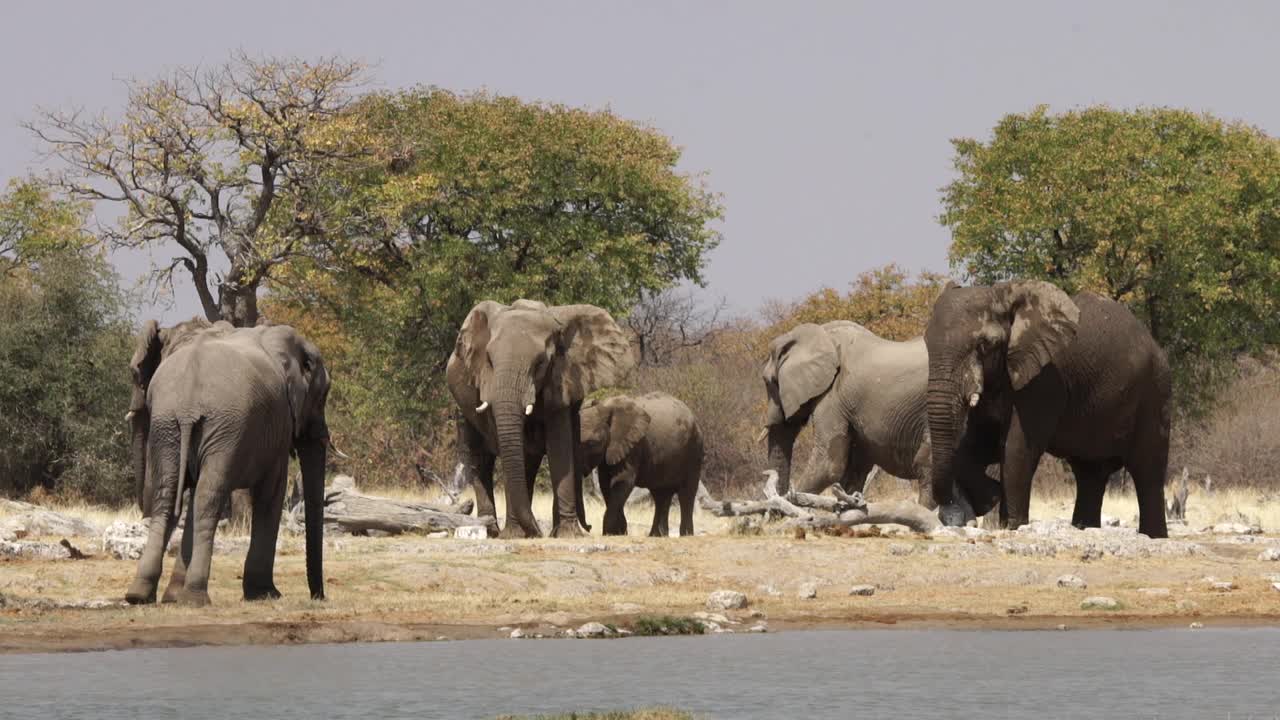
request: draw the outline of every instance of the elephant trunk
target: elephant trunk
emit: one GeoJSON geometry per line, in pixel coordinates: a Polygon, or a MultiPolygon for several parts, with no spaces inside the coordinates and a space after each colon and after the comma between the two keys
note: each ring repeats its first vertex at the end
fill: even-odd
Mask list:
{"type": "Polygon", "coordinates": [[[934,501],[942,508],[954,504],[954,472],[955,452],[959,435],[960,394],[958,385],[948,372],[931,369],[926,399],[926,405],[932,454],[930,473],[930,482],[934,501]]]}
{"type": "Polygon", "coordinates": [[[790,477],[794,444],[800,428],[784,422],[768,426],[768,442],[769,468],[778,473],[777,492],[785,496],[791,489],[790,477]]]}
{"type": "Polygon", "coordinates": [[[525,411],[531,391],[531,383],[520,371],[496,372],[496,391],[492,406],[498,438],[499,451],[502,461],[507,507],[507,523],[516,522],[528,537],[537,537],[542,534],[532,514],[531,488],[526,478],[524,438],[525,411]]]}
{"type": "Polygon", "coordinates": [[[145,495],[146,457],[150,424],[150,412],[145,403],[145,397],[140,389],[134,389],[134,396],[128,416],[130,428],[131,456],[135,482],[135,495],[144,518],[150,516],[150,504],[145,495]]]}
{"type": "Polygon", "coordinates": [[[323,561],[323,539],[324,490],[327,432],[325,437],[313,439],[297,446],[297,455],[301,466],[304,500],[306,556],[307,577],[311,598],[317,600],[324,600],[323,561]]]}

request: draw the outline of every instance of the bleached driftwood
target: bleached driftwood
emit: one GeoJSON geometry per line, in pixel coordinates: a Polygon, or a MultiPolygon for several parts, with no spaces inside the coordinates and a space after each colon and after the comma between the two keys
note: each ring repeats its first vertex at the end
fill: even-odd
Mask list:
{"type": "MultiPolygon", "coordinates": [[[[325,523],[354,534],[363,534],[369,531],[377,531],[394,534],[451,530],[466,526],[488,526],[497,524],[493,516],[473,517],[469,514],[474,507],[470,499],[459,505],[443,506],[365,495],[349,487],[326,490],[324,517],[325,523]]],[[[305,504],[299,504],[290,513],[291,525],[300,526],[305,512],[305,504]]]]}
{"type": "Polygon", "coordinates": [[[929,532],[942,526],[936,512],[913,501],[867,502],[861,493],[848,494],[838,485],[832,487],[833,497],[793,491],[784,496],[777,493],[778,474],[771,470],[766,472],[765,501],[715,501],[702,486],[698,495],[700,506],[719,517],[773,513],[789,518],[788,525],[813,528],[870,524],[899,524],[918,532],[929,532]]]}

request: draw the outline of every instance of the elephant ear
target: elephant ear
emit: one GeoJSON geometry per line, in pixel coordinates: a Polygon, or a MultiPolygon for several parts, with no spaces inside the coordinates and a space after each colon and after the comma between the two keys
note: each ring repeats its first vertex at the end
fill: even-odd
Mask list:
{"type": "Polygon", "coordinates": [[[1008,374],[1014,390],[1020,390],[1048,364],[1056,360],[1076,337],[1079,319],[1079,308],[1061,289],[1049,282],[1035,280],[999,284],[995,288],[998,301],[1006,303],[1011,320],[1007,359],[1008,374]]]}
{"type": "Polygon", "coordinates": [[[479,377],[485,367],[485,354],[495,316],[508,307],[494,301],[486,300],[475,305],[464,320],[456,340],[454,354],[462,364],[473,386],[479,387],[479,377]]]}
{"type": "Polygon", "coordinates": [[[141,390],[145,398],[145,391],[160,362],[163,349],[163,343],[158,323],[154,320],[148,320],[144,325],[137,339],[134,353],[130,362],[130,368],[135,389],[135,399],[141,390]]]}
{"type": "Polygon", "coordinates": [[[615,398],[605,403],[611,409],[607,445],[605,452],[605,461],[610,465],[616,465],[629,455],[645,436],[651,422],[651,417],[640,404],[629,398],[615,398]]]}
{"type": "Polygon", "coordinates": [[[293,423],[293,439],[299,439],[303,431],[309,424],[309,416],[327,389],[328,378],[318,349],[289,325],[259,325],[251,330],[258,333],[263,349],[279,363],[285,379],[285,389],[293,423]]]}
{"type": "Polygon", "coordinates": [[[633,367],[634,362],[628,337],[607,311],[593,305],[569,305],[547,308],[562,326],[558,350],[563,357],[553,365],[553,375],[550,385],[562,406],[570,406],[581,402],[594,391],[620,383],[633,367]]]}
{"type": "Polygon", "coordinates": [[[773,425],[793,417],[803,405],[827,390],[835,378],[839,364],[838,350],[830,335],[821,327],[811,324],[803,324],[774,339],[770,346],[770,356],[765,365],[763,375],[770,402],[768,423],[773,425]]]}

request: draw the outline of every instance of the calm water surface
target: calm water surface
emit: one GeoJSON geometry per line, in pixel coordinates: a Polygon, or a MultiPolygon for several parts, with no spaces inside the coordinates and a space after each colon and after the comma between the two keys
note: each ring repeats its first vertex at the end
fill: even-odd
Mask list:
{"type": "Polygon", "coordinates": [[[715,718],[952,718],[1280,718],[1280,629],[1204,630],[1021,632],[876,630],[872,631],[824,631],[687,638],[641,638],[612,641],[470,641],[393,644],[145,650],[76,654],[0,656],[0,718],[490,718],[498,714],[622,708],[667,703],[715,718]]]}

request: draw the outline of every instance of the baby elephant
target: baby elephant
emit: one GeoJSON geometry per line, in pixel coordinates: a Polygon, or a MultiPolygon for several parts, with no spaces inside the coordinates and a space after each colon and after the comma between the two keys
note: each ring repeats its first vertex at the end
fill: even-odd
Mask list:
{"type": "Polygon", "coordinates": [[[679,493],[681,515],[680,536],[692,535],[694,505],[699,483],[704,450],[702,437],[693,413],[683,402],[668,394],[656,392],[637,397],[617,396],[601,401],[587,401],[580,410],[582,467],[584,475],[598,467],[601,492],[607,502],[602,531],[607,535],[624,535],[628,530],[623,508],[634,487],[646,488],[651,492],[655,507],[650,537],[668,537],[668,514],[673,494],[679,493]]]}

